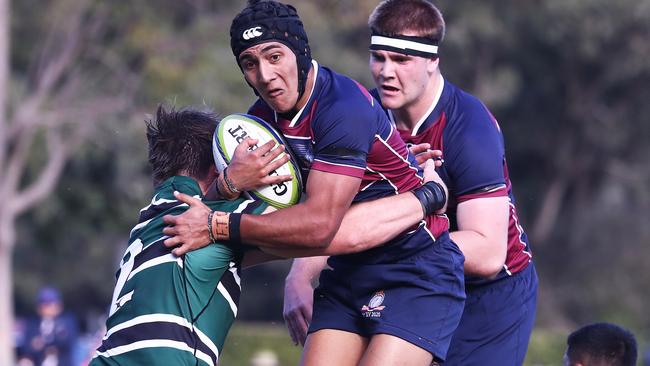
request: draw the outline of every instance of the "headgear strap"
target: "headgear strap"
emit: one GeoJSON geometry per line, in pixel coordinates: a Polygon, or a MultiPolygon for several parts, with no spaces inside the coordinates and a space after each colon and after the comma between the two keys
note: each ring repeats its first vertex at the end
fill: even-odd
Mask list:
{"type": "Polygon", "coordinates": [[[371,40],[370,50],[382,50],[395,52],[410,55],[429,58],[438,56],[438,46],[437,42],[425,37],[411,36],[397,35],[389,36],[372,33],[371,40]]]}
{"type": "Polygon", "coordinates": [[[239,56],[244,50],[261,43],[272,41],[276,41],[284,44],[296,55],[298,72],[298,100],[302,95],[305,88],[308,73],[311,67],[311,54],[306,32],[296,10],[293,6],[284,4],[274,1],[249,1],[249,5],[245,8],[234,18],[230,29],[231,47],[237,63],[239,66],[239,56]]]}

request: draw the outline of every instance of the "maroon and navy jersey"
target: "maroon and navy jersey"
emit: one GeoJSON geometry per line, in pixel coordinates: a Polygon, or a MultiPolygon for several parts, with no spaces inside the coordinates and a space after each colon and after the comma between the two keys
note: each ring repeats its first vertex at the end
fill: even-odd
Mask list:
{"type": "MultiPolygon", "coordinates": [[[[498,123],[486,107],[475,97],[467,93],[450,83],[443,81],[443,87],[430,109],[416,125],[412,131],[399,130],[401,136],[409,144],[431,143],[432,148],[443,151],[444,164],[437,170],[449,189],[449,201],[447,211],[451,224],[451,230],[457,230],[456,209],[459,203],[478,198],[508,196],[510,201],[507,255],[504,268],[495,280],[521,271],[530,263],[532,256],[526,235],[518,219],[513,192],[507,169],[503,137],[498,123]]],[[[477,285],[487,281],[478,277],[466,276],[466,285],[477,285]]],[[[379,99],[376,89],[370,92],[379,99]]],[[[391,112],[387,111],[389,118],[394,121],[391,112]]]]}
{"type": "MultiPolygon", "coordinates": [[[[287,119],[276,113],[261,98],[250,108],[249,113],[263,119],[272,124],[281,131],[298,162],[303,178],[303,182],[307,182],[310,170],[315,170],[355,177],[362,180],[358,194],[354,197],[354,202],[370,200],[412,190],[422,184],[422,173],[406,145],[380,105],[363,86],[351,79],[319,65],[314,61],[315,82],[307,104],[291,119],[287,119]]],[[[403,248],[404,242],[397,240],[359,255],[341,256],[351,260],[370,261],[387,259],[391,254],[385,248],[395,246],[405,249],[402,253],[407,253],[409,248],[403,248]]],[[[445,215],[427,219],[429,229],[435,238],[447,233],[449,223],[445,215]]],[[[426,244],[409,243],[414,246],[426,244]]]]}

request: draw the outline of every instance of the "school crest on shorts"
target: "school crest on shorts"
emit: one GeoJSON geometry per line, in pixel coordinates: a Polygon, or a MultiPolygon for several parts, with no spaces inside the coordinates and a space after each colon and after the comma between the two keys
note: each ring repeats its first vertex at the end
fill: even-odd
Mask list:
{"type": "Polygon", "coordinates": [[[385,298],[385,294],[383,290],[375,293],[372,297],[367,305],[363,305],[361,309],[362,315],[369,318],[377,318],[381,316],[381,311],[387,307],[382,305],[385,298]]]}

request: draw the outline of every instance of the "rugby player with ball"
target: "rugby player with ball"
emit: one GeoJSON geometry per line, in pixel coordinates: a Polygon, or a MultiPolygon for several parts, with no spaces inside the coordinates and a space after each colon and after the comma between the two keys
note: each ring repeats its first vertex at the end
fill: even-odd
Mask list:
{"type": "MultiPolygon", "coordinates": [[[[434,182],[423,184],[421,170],[379,104],[360,84],[317,63],[311,56],[306,33],[294,7],[273,1],[252,1],[235,18],[231,26],[231,48],[246,81],[260,97],[248,111],[280,130],[294,154],[305,186],[304,200],[290,207],[265,215],[219,212],[181,196],[192,205],[183,215],[164,218],[169,225],[165,233],[173,237],[164,241],[167,246],[180,246],[184,250],[206,245],[214,239],[235,245],[242,243],[258,246],[264,250],[318,248],[328,248],[351,205],[411,191],[424,202],[425,219],[382,245],[360,253],[331,256],[328,261],[329,269],[322,271],[314,297],[314,312],[302,360],[302,364],[315,365],[400,364],[425,365],[444,360],[451,337],[459,321],[464,305],[463,254],[449,238],[447,217],[442,213],[447,200],[444,185],[434,182]]],[[[246,180],[226,168],[219,188],[234,194],[246,188],[236,183],[246,180]]],[[[253,152],[241,154],[247,161],[264,159],[264,155],[253,152]]],[[[392,211],[392,206],[384,205],[365,218],[392,211]]],[[[260,174],[253,169],[242,174],[260,174]]],[[[386,229],[374,226],[371,231],[386,229]]],[[[230,164],[237,166],[236,156],[230,164]]]]}
{"type": "MultiPolygon", "coordinates": [[[[188,210],[188,205],[176,199],[174,193],[181,192],[197,202],[202,202],[212,210],[256,215],[274,210],[263,201],[239,198],[231,200],[211,200],[218,173],[212,158],[212,141],[213,133],[219,122],[213,114],[190,109],[176,110],[159,107],[155,117],[147,122],[147,136],[149,144],[149,157],[155,190],[151,203],[140,211],[140,219],[131,232],[128,246],[121,261],[106,326],[107,332],[90,365],[217,365],[227,333],[237,314],[240,291],[240,267],[278,258],[259,251],[230,246],[221,241],[183,255],[176,255],[162,243],[165,239],[163,217],[169,214],[178,214],[188,210]]],[[[299,254],[274,250],[279,256],[293,255],[336,254],[359,250],[369,245],[379,244],[385,240],[384,235],[392,237],[424,217],[420,202],[413,194],[408,193],[358,205],[347,211],[344,222],[330,245],[324,249],[303,249],[299,254]],[[366,218],[384,203],[394,208],[370,220],[366,218]],[[372,234],[361,238],[357,228],[372,225],[382,226],[382,230],[367,230],[372,234]]],[[[231,128],[232,119],[247,121],[246,117],[240,115],[224,119],[223,127],[231,128]]],[[[258,128],[257,132],[272,131],[258,128]]],[[[244,125],[251,133],[253,128],[244,125]]]]}

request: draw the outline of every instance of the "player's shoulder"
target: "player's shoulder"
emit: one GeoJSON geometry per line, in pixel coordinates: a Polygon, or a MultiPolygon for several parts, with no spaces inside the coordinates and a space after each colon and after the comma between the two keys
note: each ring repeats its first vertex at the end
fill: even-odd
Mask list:
{"type": "Polygon", "coordinates": [[[332,106],[336,107],[340,107],[348,113],[350,111],[346,108],[355,108],[360,111],[374,109],[375,101],[367,89],[357,81],[350,77],[336,72],[326,67],[320,66],[319,71],[323,77],[324,97],[329,103],[328,107],[332,106]]]}
{"type": "Polygon", "coordinates": [[[450,95],[455,107],[466,112],[466,111],[482,114],[489,114],[489,111],[483,102],[476,96],[445,80],[445,85],[450,91],[450,95]]]}
{"type": "Polygon", "coordinates": [[[495,119],[490,111],[484,103],[479,98],[449,82],[445,81],[446,85],[445,87],[449,89],[449,95],[450,101],[448,104],[447,116],[449,121],[449,127],[464,129],[483,129],[488,128],[492,129],[496,127],[498,131],[498,126],[495,119]]]}

